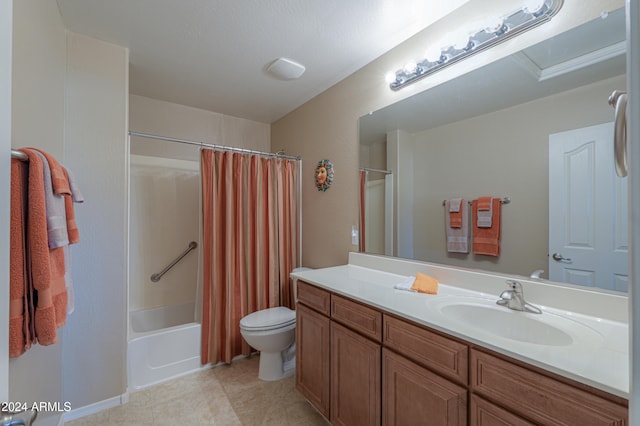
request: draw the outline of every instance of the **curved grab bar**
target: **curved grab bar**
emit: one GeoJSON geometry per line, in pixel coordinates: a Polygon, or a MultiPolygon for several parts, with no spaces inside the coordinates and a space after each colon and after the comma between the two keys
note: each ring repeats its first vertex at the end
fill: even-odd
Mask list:
{"type": "Polygon", "coordinates": [[[615,108],[614,141],[614,152],[616,173],[619,177],[623,177],[627,176],[627,154],[626,131],[626,116],[627,96],[626,92],[615,90],[610,96],[608,100],[609,104],[615,108]]]}
{"type": "Polygon", "coordinates": [[[166,272],[167,272],[174,266],[184,257],[191,251],[199,246],[195,241],[191,241],[189,244],[187,249],[168,265],[159,273],[152,274],[150,278],[152,282],[158,282],[166,272]]]}

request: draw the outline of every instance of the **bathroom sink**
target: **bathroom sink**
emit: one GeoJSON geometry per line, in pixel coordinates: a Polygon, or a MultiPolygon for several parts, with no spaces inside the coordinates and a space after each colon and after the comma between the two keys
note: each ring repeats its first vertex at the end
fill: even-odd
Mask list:
{"type": "Polygon", "coordinates": [[[597,343],[602,341],[602,336],[594,330],[576,321],[562,316],[547,312],[540,314],[535,314],[512,310],[506,307],[495,304],[495,300],[468,298],[463,299],[454,298],[450,300],[443,300],[436,304],[435,309],[446,318],[463,326],[491,335],[510,340],[533,344],[551,346],[569,346],[581,342],[597,343]]]}

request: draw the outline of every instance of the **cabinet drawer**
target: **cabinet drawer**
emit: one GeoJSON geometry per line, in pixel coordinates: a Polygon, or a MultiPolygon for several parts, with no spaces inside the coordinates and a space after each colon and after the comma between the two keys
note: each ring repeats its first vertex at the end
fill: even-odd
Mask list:
{"type": "Polygon", "coordinates": [[[464,385],[468,385],[468,346],[447,338],[416,325],[384,314],[383,325],[383,345],[442,375],[464,385]]]}
{"type": "Polygon", "coordinates": [[[346,326],[378,342],[381,342],[382,330],[382,313],[376,310],[334,294],[331,297],[331,319],[341,323],[346,326]]]}
{"type": "Polygon", "coordinates": [[[484,400],[476,395],[472,395],[470,401],[469,426],[535,426],[534,424],[523,419],[495,405],[484,400]]]}
{"type": "Polygon", "coordinates": [[[297,301],[310,307],[327,316],[330,314],[330,293],[327,291],[299,280],[297,286],[297,301]]]}
{"type": "Polygon", "coordinates": [[[597,425],[628,425],[627,408],[588,392],[536,372],[474,349],[471,353],[471,390],[476,393],[537,424],[546,425],[554,424],[597,425]]]}

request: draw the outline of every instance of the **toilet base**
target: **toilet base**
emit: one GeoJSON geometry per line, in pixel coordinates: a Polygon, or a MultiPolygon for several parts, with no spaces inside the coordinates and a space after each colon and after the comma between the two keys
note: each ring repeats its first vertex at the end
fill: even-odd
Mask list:
{"type": "Polygon", "coordinates": [[[262,352],[260,353],[259,368],[259,379],[266,381],[276,381],[293,375],[295,371],[295,358],[283,363],[282,352],[268,353],[262,352]]]}

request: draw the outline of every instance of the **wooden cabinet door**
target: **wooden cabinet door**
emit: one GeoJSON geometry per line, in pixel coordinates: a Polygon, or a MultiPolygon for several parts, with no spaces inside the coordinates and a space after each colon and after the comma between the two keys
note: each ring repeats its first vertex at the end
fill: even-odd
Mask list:
{"type": "Polygon", "coordinates": [[[296,311],[297,318],[296,331],[296,387],[307,400],[325,417],[329,419],[330,365],[330,319],[298,303],[296,311]]]}
{"type": "Polygon", "coordinates": [[[467,388],[458,385],[385,348],[382,352],[382,401],[383,425],[408,425],[461,426],[467,424],[467,388]]]}
{"type": "Polygon", "coordinates": [[[380,345],[334,322],[331,322],[331,399],[330,420],[333,425],[357,426],[362,425],[380,425],[380,376],[381,354],[380,345]]]}

